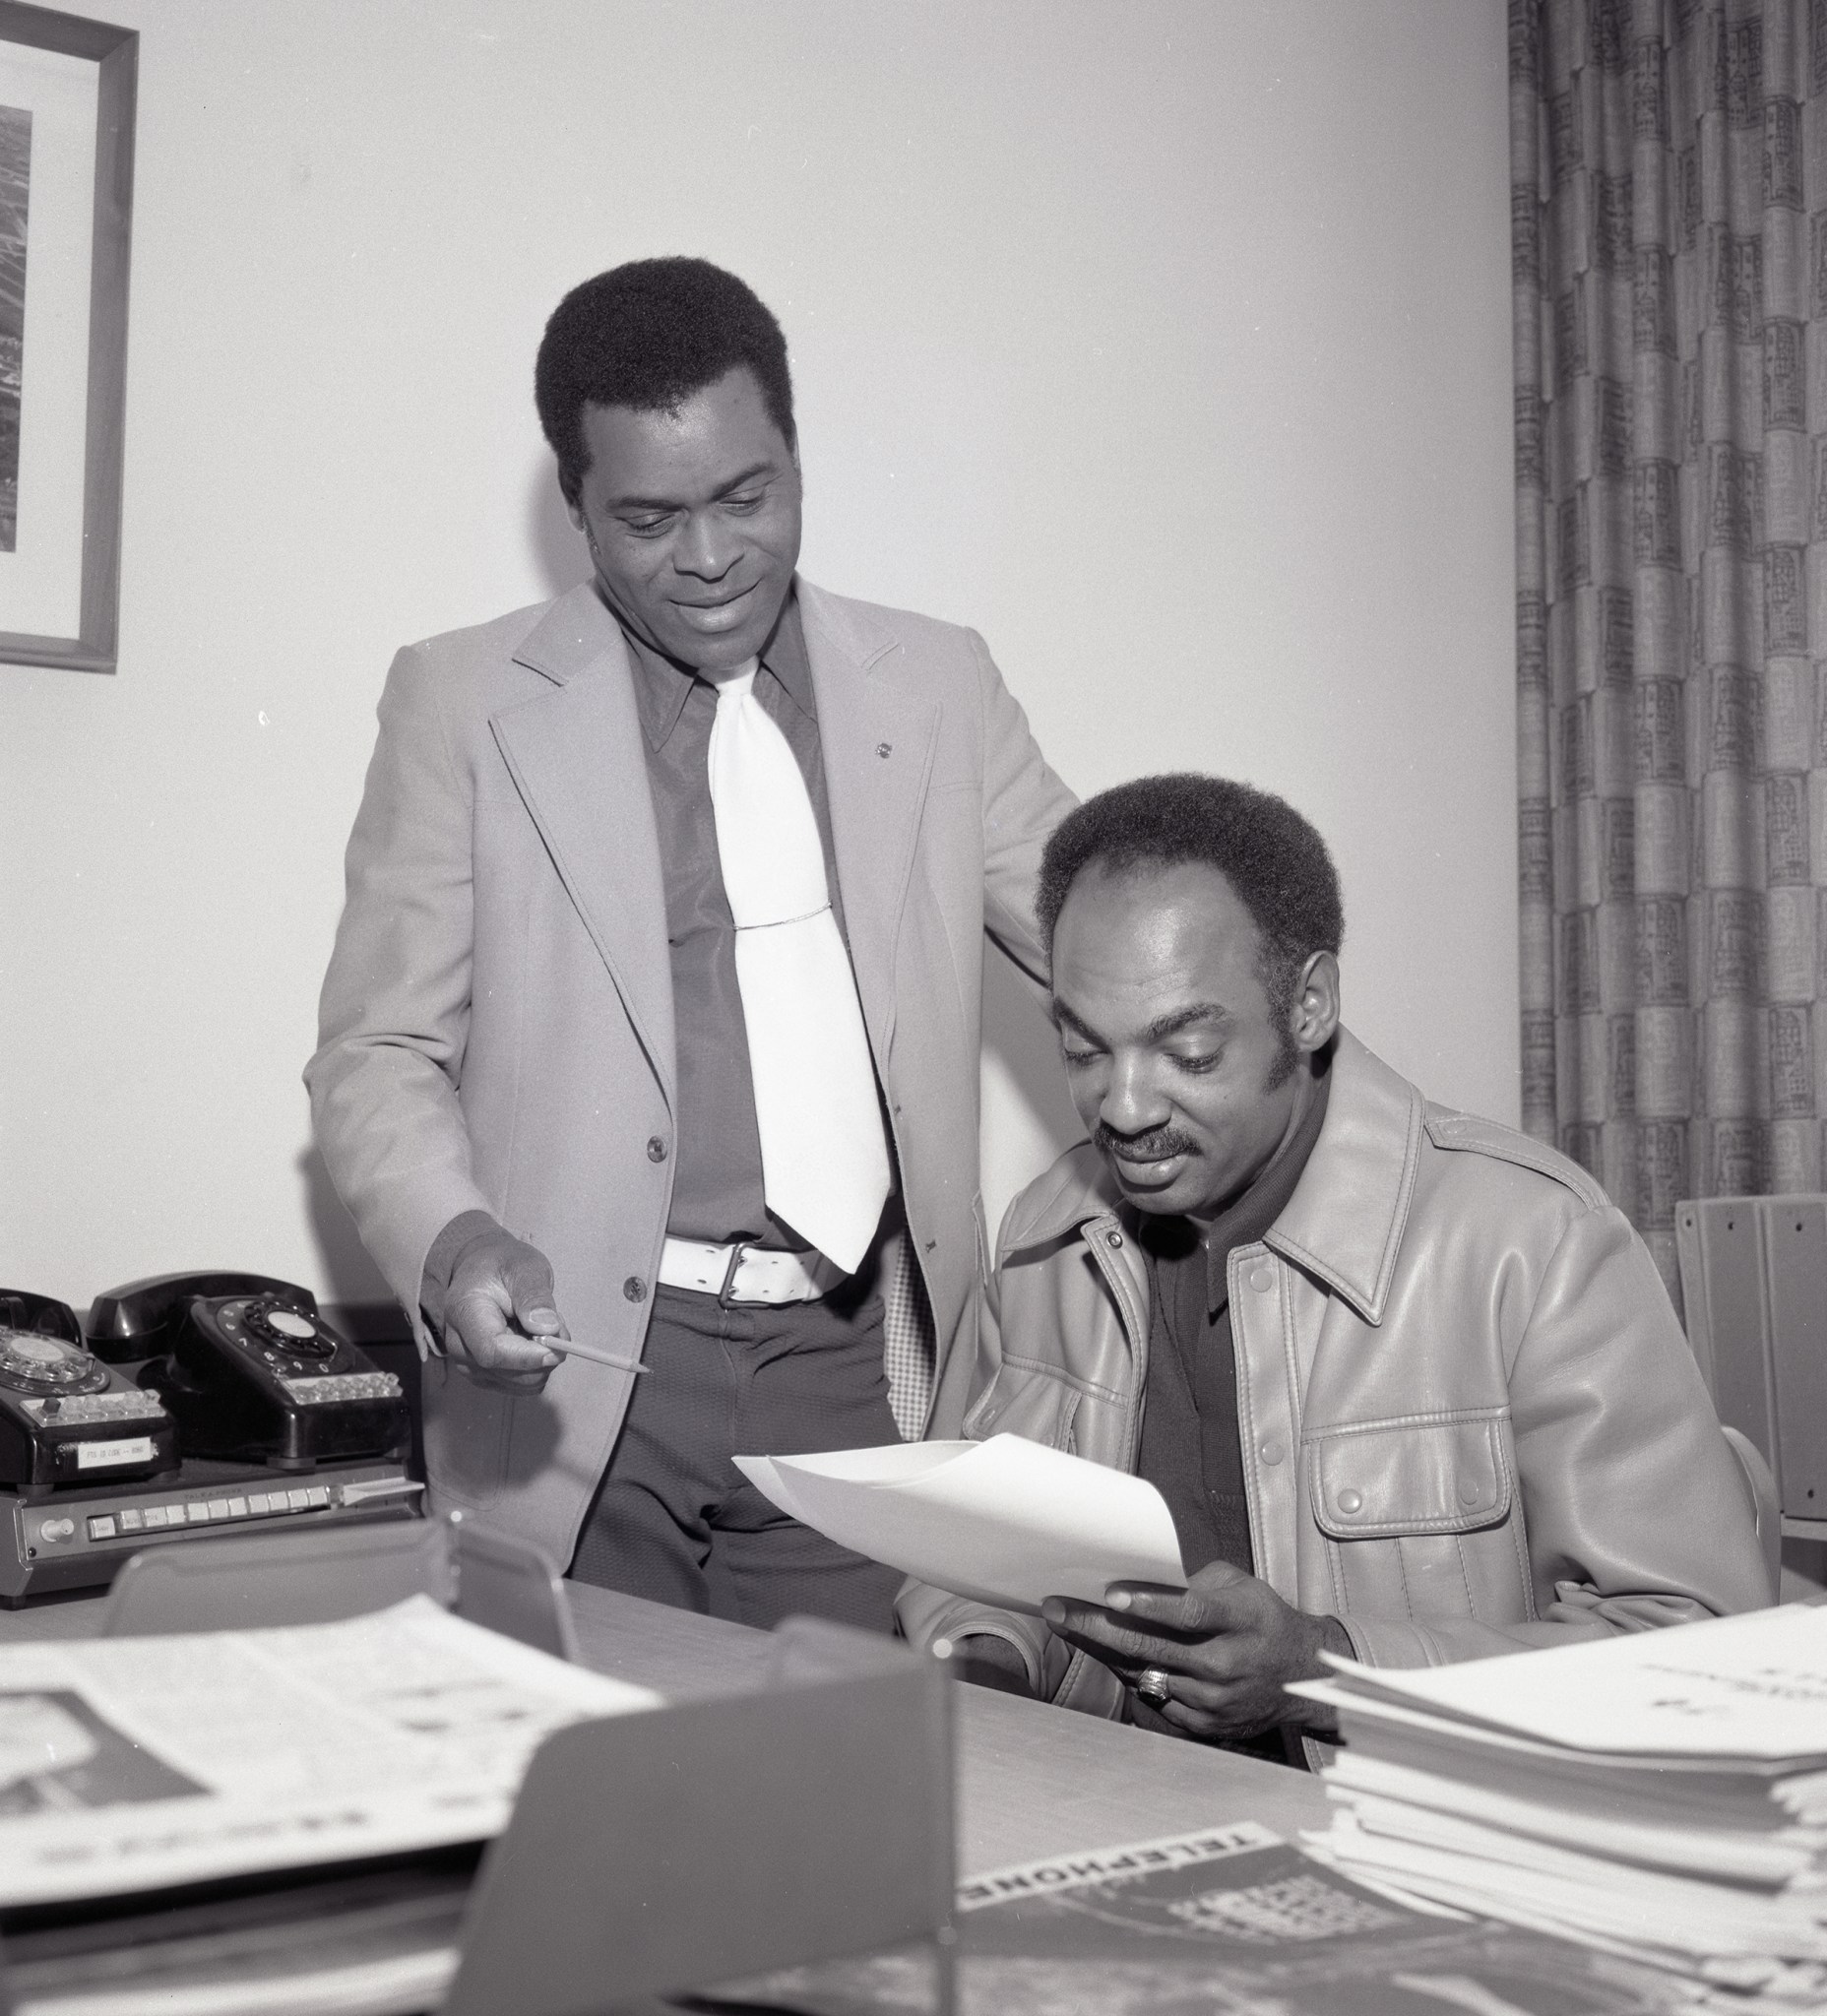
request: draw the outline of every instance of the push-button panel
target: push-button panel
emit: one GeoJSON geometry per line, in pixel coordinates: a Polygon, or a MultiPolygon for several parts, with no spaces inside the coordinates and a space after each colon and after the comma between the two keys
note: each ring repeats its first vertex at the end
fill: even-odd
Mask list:
{"type": "Polygon", "coordinates": [[[357,1400],[402,1398],[404,1388],[395,1373],[374,1371],[359,1373],[326,1373],[315,1376],[285,1377],[280,1381],[289,1398],[303,1405],[322,1405],[357,1400]]]}
{"type": "Polygon", "coordinates": [[[167,1413],[157,1395],[135,1389],[63,1396],[21,1398],[15,1405],[36,1421],[48,1425],[70,1425],[99,1422],[162,1420],[167,1413]]]}
{"type": "Polygon", "coordinates": [[[264,1484],[260,1487],[212,1485],[182,1492],[151,1491],[142,1502],[110,1501],[103,1507],[58,1500],[17,1508],[27,1554],[66,1555],[93,1545],[114,1545],[130,1552],[133,1544],[202,1528],[220,1528],[346,1512],[397,1496],[405,1503],[420,1488],[395,1469],[321,1481],[264,1484]]]}

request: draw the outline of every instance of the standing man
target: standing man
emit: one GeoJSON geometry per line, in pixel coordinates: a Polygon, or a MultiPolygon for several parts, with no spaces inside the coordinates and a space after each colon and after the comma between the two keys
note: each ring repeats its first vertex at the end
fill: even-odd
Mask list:
{"type": "Polygon", "coordinates": [[[347,853],[347,901],[322,995],[320,1048],[305,1072],[325,1164],[425,1353],[425,1447],[431,1493],[536,1543],[580,1579],[766,1626],[796,1610],[888,1628],[897,1578],[782,1517],[732,1469],[731,1456],[875,1444],[921,1431],[936,1386],[969,1379],[983,1238],[976,1173],[980,973],[984,930],[1037,977],[1045,972],[1033,899],[1041,844],[1071,803],[975,632],[830,595],[796,579],[802,491],[785,340],[768,308],[737,279],[702,261],[670,257],[623,265],[575,288],[549,320],[535,374],[539,414],[595,578],[555,601],[403,650],[381,697],[379,739],[347,853]]]}

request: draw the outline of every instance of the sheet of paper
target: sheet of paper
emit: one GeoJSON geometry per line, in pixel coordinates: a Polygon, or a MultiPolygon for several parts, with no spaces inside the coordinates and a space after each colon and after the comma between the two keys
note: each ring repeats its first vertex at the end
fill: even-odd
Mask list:
{"type": "Polygon", "coordinates": [[[841,1544],[955,1594],[1035,1614],[1049,1594],[1101,1603],[1110,1582],[1132,1579],[1182,1588],[1186,1580],[1170,1512],[1157,1489],[1142,1480],[1014,1435],[999,1434],[984,1442],[939,1441],[790,1457],[737,1457],[737,1466],[773,1503],[841,1544]]]}
{"type": "Polygon", "coordinates": [[[573,1723],[662,1705],[653,1692],[599,1676],[454,1617],[423,1596],[388,1610],[323,1626],[0,1647],[0,1906],[120,1895],[231,1874],[285,1868],[488,1839],[502,1829],[532,1755],[546,1733],[573,1723]]]}
{"type": "Polygon", "coordinates": [[[1364,1669],[1342,1662],[1328,1695],[1349,1709],[1353,1697],[1387,1700],[1581,1751],[1667,1758],[1827,1759],[1827,1608],[1790,1606],[1740,1615],[1415,1671],[1364,1669]]]}

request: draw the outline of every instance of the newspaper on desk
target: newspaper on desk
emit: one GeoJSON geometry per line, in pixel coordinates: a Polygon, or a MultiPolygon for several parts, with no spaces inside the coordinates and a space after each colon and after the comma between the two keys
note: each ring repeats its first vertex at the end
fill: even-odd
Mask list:
{"type": "Polygon", "coordinates": [[[455,1617],[422,1595],[370,1616],[304,1627],[0,1647],[0,1909],[128,1895],[183,1884],[487,1840],[503,1828],[534,1751],[548,1732],[573,1723],[661,1705],[657,1694],[583,1670],[455,1617]]]}
{"type": "MultiPolygon", "coordinates": [[[[1705,2006],[1689,1984],[1668,1974],[1480,1919],[1406,1905],[1385,1891],[1321,1866],[1260,1824],[1244,1819],[1190,1834],[1059,1856],[973,1876],[958,1889],[956,1940],[960,2016],[1690,2016],[1705,2006]]],[[[923,2016],[932,2006],[931,1957],[910,1950],[795,1969],[688,1997],[686,2006],[710,2016],[748,2016],[765,2009],[787,2016],[923,2016]]]]}

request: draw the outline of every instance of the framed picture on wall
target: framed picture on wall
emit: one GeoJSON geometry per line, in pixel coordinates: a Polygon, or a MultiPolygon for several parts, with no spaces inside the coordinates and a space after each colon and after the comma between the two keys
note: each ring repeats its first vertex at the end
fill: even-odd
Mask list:
{"type": "Polygon", "coordinates": [[[103,23],[10,0],[0,0],[0,662],[110,672],[116,667],[126,333],[138,34],[103,23]]]}

